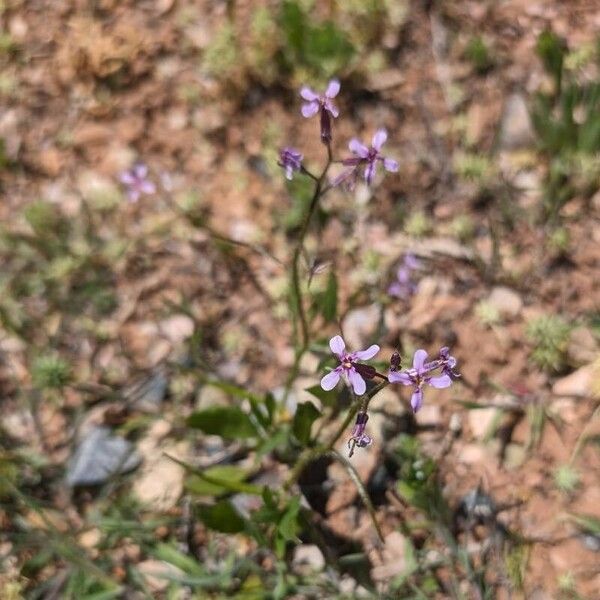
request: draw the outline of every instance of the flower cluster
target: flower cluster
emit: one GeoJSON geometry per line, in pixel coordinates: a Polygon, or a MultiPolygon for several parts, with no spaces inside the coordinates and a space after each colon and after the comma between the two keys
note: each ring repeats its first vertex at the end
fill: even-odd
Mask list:
{"type": "Polygon", "coordinates": [[[137,202],[142,194],[150,195],[156,193],[156,186],[148,177],[148,168],[145,164],[137,163],[130,169],[121,173],[120,180],[125,186],[127,190],[127,194],[129,201],[133,203],[137,202]]]}
{"type": "Polygon", "coordinates": [[[411,386],[413,389],[411,400],[411,407],[415,413],[420,409],[423,403],[423,388],[426,384],[439,389],[448,388],[452,383],[453,380],[460,376],[452,370],[456,367],[456,359],[449,355],[449,349],[445,347],[440,350],[439,358],[433,361],[427,362],[428,355],[426,351],[422,349],[417,350],[414,355],[412,368],[402,371],[394,370],[390,369],[387,380],[391,383],[399,383],[406,386],[411,386]],[[441,375],[434,376],[433,372],[440,369],[441,375]]]}
{"type": "Polygon", "coordinates": [[[366,412],[361,411],[357,415],[355,423],[351,433],[351,436],[348,442],[349,454],[350,458],[353,454],[355,446],[362,448],[369,446],[372,442],[372,439],[369,435],[365,433],[366,425],[369,417],[366,412]]]}
{"type": "Polygon", "coordinates": [[[396,279],[392,282],[388,288],[388,294],[393,297],[402,299],[406,299],[415,293],[417,288],[417,284],[414,277],[414,271],[420,268],[421,264],[412,253],[407,253],[404,257],[402,264],[398,268],[396,272],[396,279]]]}
{"type": "Polygon", "coordinates": [[[303,156],[299,151],[291,147],[285,147],[280,152],[278,165],[284,168],[287,180],[292,180],[294,170],[295,171],[301,171],[303,156]]]}
{"type": "Polygon", "coordinates": [[[342,160],[343,165],[351,168],[345,170],[334,180],[333,184],[338,185],[344,183],[350,187],[353,187],[359,175],[360,169],[363,169],[364,178],[367,185],[371,184],[376,172],[377,163],[382,163],[385,170],[392,172],[398,172],[398,163],[394,160],[381,155],[381,149],[387,139],[387,131],[381,128],[374,134],[370,148],[361,143],[358,139],[354,138],[349,143],[348,148],[356,156],[348,158],[342,160]]]}
{"type": "MultiPolygon", "coordinates": [[[[423,389],[426,384],[439,389],[448,388],[460,376],[455,370],[457,362],[446,347],[441,348],[437,359],[428,362],[428,353],[421,348],[414,353],[412,368],[400,370],[401,364],[400,355],[396,352],[392,355],[387,377],[378,373],[374,367],[357,362],[373,358],[380,350],[379,346],[373,345],[366,350],[354,352],[347,352],[344,340],[338,335],[331,338],[329,345],[332,352],[337,358],[340,364],[321,379],[321,387],[327,391],[332,390],[343,376],[356,395],[360,396],[366,393],[366,380],[378,376],[392,384],[397,383],[412,387],[411,407],[416,414],[423,404],[423,389]]],[[[351,456],[356,446],[365,447],[371,444],[372,438],[365,432],[368,419],[366,410],[368,399],[358,414],[348,443],[351,456]]]]}
{"type": "MultiPolygon", "coordinates": [[[[333,100],[339,93],[341,85],[338,79],[331,79],[323,93],[319,93],[305,85],[300,90],[300,95],[304,102],[301,108],[302,117],[310,118],[318,114],[320,118],[320,139],[327,146],[329,159],[328,166],[332,162],[338,162],[347,167],[342,173],[331,181],[331,186],[346,184],[350,189],[354,186],[361,172],[367,184],[371,184],[374,178],[378,164],[383,165],[384,169],[390,172],[398,172],[398,162],[381,154],[381,149],[387,139],[387,131],[381,128],[374,134],[370,148],[354,138],[350,141],[348,147],[353,156],[334,161],[332,157],[331,144],[333,138],[332,131],[332,119],[339,117],[339,111],[333,100]]],[[[310,175],[302,166],[303,155],[293,147],[286,147],[280,150],[278,163],[285,171],[286,179],[292,179],[293,173],[297,171],[310,175]]]]}

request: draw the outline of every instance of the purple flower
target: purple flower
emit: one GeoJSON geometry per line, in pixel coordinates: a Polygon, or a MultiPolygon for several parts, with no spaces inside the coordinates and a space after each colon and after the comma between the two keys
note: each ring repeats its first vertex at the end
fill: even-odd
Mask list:
{"type": "Polygon", "coordinates": [[[355,361],[372,359],[380,350],[379,345],[371,345],[368,349],[349,353],[345,349],[345,341],[338,335],[331,338],[329,345],[332,351],[339,358],[340,365],[321,379],[321,388],[328,391],[335,387],[343,374],[352,387],[356,395],[361,395],[365,393],[366,389],[366,383],[364,378],[371,379],[375,376],[375,369],[371,366],[358,363],[355,361]]]}
{"type": "Polygon", "coordinates": [[[388,295],[395,297],[405,299],[415,293],[417,288],[417,284],[413,279],[412,272],[420,267],[420,263],[413,254],[409,253],[405,255],[403,262],[398,269],[396,275],[396,280],[392,282],[388,288],[388,295]]]}
{"type": "MultiPolygon", "coordinates": [[[[372,141],[372,146],[369,148],[361,143],[358,139],[354,138],[349,143],[349,148],[356,156],[342,161],[344,165],[353,167],[345,173],[345,178],[349,177],[357,170],[359,166],[364,165],[364,177],[367,184],[370,185],[375,175],[377,162],[381,162],[386,170],[390,172],[398,172],[398,164],[395,160],[384,157],[380,154],[381,149],[387,138],[387,133],[385,129],[381,128],[374,135],[372,141]]],[[[342,174],[338,179],[345,179],[342,174]]]]}
{"type": "Polygon", "coordinates": [[[339,114],[337,107],[333,104],[332,99],[336,97],[340,89],[340,83],[336,78],[329,81],[325,94],[320,95],[307,86],[303,86],[300,91],[300,95],[306,102],[302,105],[301,112],[305,118],[309,118],[320,112],[321,138],[324,144],[329,144],[332,138],[331,133],[331,117],[337,118],[339,114]]]}
{"type": "Polygon", "coordinates": [[[369,418],[367,412],[358,412],[356,419],[355,424],[352,430],[350,439],[348,440],[349,454],[351,456],[353,455],[354,447],[357,446],[363,448],[369,446],[373,441],[371,437],[365,433],[366,424],[369,418]]]}
{"type": "Polygon", "coordinates": [[[411,399],[411,404],[412,408],[415,413],[421,408],[423,401],[423,385],[427,384],[439,389],[448,388],[452,383],[452,378],[446,373],[439,376],[432,376],[428,374],[440,367],[439,361],[434,361],[430,363],[426,363],[427,357],[427,352],[421,348],[414,353],[412,369],[401,372],[390,370],[388,374],[388,379],[390,383],[400,383],[406,386],[413,386],[414,390],[411,399]]]}
{"type": "Polygon", "coordinates": [[[288,180],[292,180],[294,170],[295,171],[300,171],[302,167],[303,154],[291,147],[285,147],[280,152],[280,158],[278,164],[285,169],[286,177],[288,180]]]}
{"type": "Polygon", "coordinates": [[[455,358],[449,354],[449,347],[442,347],[439,352],[438,364],[437,366],[441,369],[442,373],[448,376],[454,381],[462,376],[454,370],[456,366],[457,362],[455,358]]]}
{"type": "Polygon", "coordinates": [[[148,173],[148,169],[146,165],[141,163],[137,163],[130,169],[124,172],[120,176],[120,181],[126,186],[128,198],[130,202],[137,202],[142,194],[146,194],[150,195],[156,193],[156,187],[147,177],[148,173]]]}

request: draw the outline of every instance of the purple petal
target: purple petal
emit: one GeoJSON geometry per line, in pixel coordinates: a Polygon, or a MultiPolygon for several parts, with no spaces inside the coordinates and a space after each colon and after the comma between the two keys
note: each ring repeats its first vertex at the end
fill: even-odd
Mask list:
{"type": "Polygon", "coordinates": [[[321,388],[326,391],[332,390],[337,384],[339,382],[341,369],[339,367],[325,375],[321,380],[321,388]]]}
{"type": "Polygon", "coordinates": [[[402,284],[398,282],[393,282],[388,288],[388,295],[399,298],[406,298],[408,295],[408,291],[406,285],[402,285],[402,284]]]}
{"type": "Polygon", "coordinates": [[[140,179],[144,179],[147,175],[148,171],[148,169],[146,165],[141,163],[137,163],[133,168],[133,172],[134,176],[140,179]]]}
{"type": "Polygon", "coordinates": [[[350,151],[364,159],[368,157],[369,153],[369,149],[364,145],[357,139],[353,138],[349,143],[348,147],[350,151]]]}
{"type": "Polygon", "coordinates": [[[379,352],[380,348],[379,346],[374,344],[369,347],[368,349],[359,351],[353,353],[354,358],[361,360],[367,360],[373,357],[379,352]]]}
{"type": "Polygon", "coordinates": [[[140,191],[146,194],[153,194],[157,191],[156,190],[155,184],[149,181],[143,181],[140,186],[140,191]]]}
{"type": "Polygon", "coordinates": [[[356,395],[360,396],[364,394],[366,390],[366,383],[364,380],[354,368],[351,368],[348,372],[348,377],[356,395]]]}
{"type": "Polygon", "coordinates": [[[415,352],[413,359],[413,368],[419,373],[423,368],[423,366],[426,360],[428,355],[426,351],[422,349],[420,349],[415,352]]]}
{"type": "Polygon", "coordinates": [[[354,169],[349,169],[344,171],[343,171],[337,176],[331,180],[331,184],[334,188],[335,187],[343,183],[347,180],[352,177],[354,173],[354,169]]]}
{"type": "Polygon", "coordinates": [[[313,116],[318,112],[319,108],[319,103],[315,101],[303,104],[301,110],[302,114],[305,118],[309,118],[313,116]]]}
{"type": "Polygon", "coordinates": [[[340,84],[339,80],[335,79],[331,79],[333,80],[330,80],[327,88],[325,92],[325,96],[330,99],[336,97],[340,90],[340,84]]]}
{"type": "Polygon", "coordinates": [[[366,167],[365,168],[365,173],[364,173],[366,184],[370,185],[372,181],[375,174],[376,169],[376,165],[375,161],[369,161],[366,167]]]}
{"type": "Polygon", "coordinates": [[[387,134],[386,130],[382,128],[378,130],[374,135],[372,140],[372,144],[373,148],[379,151],[387,139],[387,134]]]}
{"type": "Polygon", "coordinates": [[[340,356],[344,353],[345,347],[345,343],[341,336],[337,335],[330,339],[329,345],[331,350],[335,355],[340,356]]]}
{"type": "Polygon", "coordinates": [[[404,258],[403,262],[405,267],[409,269],[416,269],[420,268],[421,264],[419,260],[411,253],[407,253],[404,258]]]}
{"type": "Polygon", "coordinates": [[[423,393],[420,388],[415,390],[411,398],[411,406],[414,413],[418,412],[422,405],[423,401],[423,393]]]}
{"type": "Polygon", "coordinates": [[[388,379],[390,383],[400,383],[406,386],[413,385],[413,382],[410,376],[405,372],[393,371],[388,372],[388,379]]]}
{"type": "Polygon", "coordinates": [[[132,203],[137,203],[139,199],[140,195],[139,191],[135,189],[132,189],[128,191],[128,200],[132,203]]]}
{"type": "Polygon", "coordinates": [[[398,162],[392,159],[388,158],[384,158],[383,163],[384,163],[384,167],[387,171],[392,172],[397,172],[399,167],[398,162]]]}
{"type": "Polygon", "coordinates": [[[329,100],[327,99],[324,103],[324,108],[330,113],[332,117],[337,118],[339,115],[339,111],[335,105],[329,100]]]}
{"type": "Polygon", "coordinates": [[[397,273],[397,280],[401,283],[407,283],[410,279],[410,271],[404,266],[402,266],[398,268],[397,273]]]}
{"type": "Polygon", "coordinates": [[[122,183],[126,185],[132,185],[135,183],[136,179],[133,174],[129,171],[122,172],[119,178],[122,183]]]}
{"type": "Polygon", "coordinates": [[[427,383],[433,387],[440,389],[446,388],[450,386],[452,382],[451,378],[447,375],[440,375],[442,376],[432,377],[427,379],[427,383]]]}
{"type": "Polygon", "coordinates": [[[319,99],[319,95],[313,91],[310,87],[306,86],[303,86],[300,91],[300,93],[301,97],[309,102],[311,102],[319,99]]]}
{"type": "Polygon", "coordinates": [[[355,439],[356,443],[357,446],[363,448],[368,446],[371,445],[371,444],[373,440],[368,434],[364,433],[359,437],[355,439]]]}

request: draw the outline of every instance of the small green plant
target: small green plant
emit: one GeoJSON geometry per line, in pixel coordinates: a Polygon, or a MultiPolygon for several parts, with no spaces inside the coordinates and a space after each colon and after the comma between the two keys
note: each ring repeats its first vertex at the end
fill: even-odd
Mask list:
{"type": "Polygon", "coordinates": [[[432,226],[429,217],[422,211],[415,211],[410,213],[405,223],[404,228],[407,234],[418,238],[427,235],[431,230],[432,226]]]}
{"type": "Polygon", "coordinates": [[[454,156],[453,164],[456,174],[462,179],[477,183],[482,186],[488,183],[494,173],[493,165],[487,157],[480,154],[460,152],[454,156]]]}
{"type": "Polygon", "coordinates": [[[239,56],[235,32],[233,24],[229,22],[225,22],[216,33],[211,43],[205,50],[202,61],[202,67],[208,73],[217,77],[226,77],[230,75],[232,69],[239,63],[239,56]]]}
{"type": "Polygon", "coordinates": [[[454,218],[450,224],[450,231],[453,236],[457,237],[460,241],[464,243],[472,240],[475,234],[475,224],[469,215],[459,215],[454,218]]]}
{"type": "Polygon", "coordinates": [[[565,493],[571,493],[579,486],[581,479],[580,473],[573,467],[569,464],[564,464],[557,468],[554,473],[554,482],[558,489],[565,493]]]}
{"type": "Polygon", "coordinates": [[[544,185],[544,197],[541,214],[545,221],[556,221],[559,217],[560,209],[577,193],[588,196],[593,194],[598,188],[598,170],[596,157],[600,151],[600,82],[587,80],[579,81],[577,71],[573,69],[565,70],[565,61],[568,56],[566,46],[560,38],[550,31],[545,31],[538,38],[537,51],[555,86],[549,91],[541,91],[536,94],[531,112],[532,121],[537,134],[539,148],[546,155],[549,167],[544,185]]]}
{"type": "Polygon", "coordinates": [[[569,334],[571,330],[571,326],[561,317],[553,315],[545,315],[531,319],[527,324],[526,329],[526,336],[531,341],[534,346],[531,356],[532,360],[541,368],[548,371],[561,372],[564,368],[566,364],[566,352],[569,334]]]}
{"type": "Polygon", "coordinates": [[[570,243],[570,238],[568,230],[563,227],[558,227],[551,232],[547,240],[548,249],[552,254],[562,256],[568,254],[570,243]]]}
{"type": "Polygon", "coordinates": [[[41,389],[60,389],[69,383],[71,376],[71,369],[68,363],[62,358],[54,354],[48,354],[37,357],[33,362],[31,371],[32,379],[35,386],[41,389]]]}
{"type": "Polygon", "coordinates": [[[490,70],[494,65],[494,61],[485,40],[480,36],[475,36],[470,40],[465,49],[465,58],[472,63],[477,73],[483,74],[490,70]]]}
{"type": "Polygon", "coordinates": [[[486,327],[491,327],[500,323],[501,319],[498,309],[491,303],[485,300],[480,300],[475,307],[475,313],[479,321],[486,327]]]}

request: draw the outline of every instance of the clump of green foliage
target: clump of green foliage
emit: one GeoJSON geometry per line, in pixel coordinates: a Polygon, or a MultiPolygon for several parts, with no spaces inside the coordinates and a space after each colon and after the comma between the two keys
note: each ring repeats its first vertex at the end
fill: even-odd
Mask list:
{"type": "Polygon", "coordinates": [[[494,65],[494,61],[489,48],[484,39],[480,36],[474,36],[469,41],[465,49],[465,58],[471,62],[478,74],[483,74],[490,70],[494,65]]]}
{"type": "Polygon", "coordinates": [[[40,389],[60,389],[69,383],[71,376],[71,369],[68,363],[60,356],[53,354],[47,354],[38,357],[32,362],[31,373],[33,384],[40,389]]]}
{"type": "Polygon", "coordinates": [[[554,473],[554,482],[558,489],[566,493],[572,493],[580,483],[581,479],[581,475],[575,468],[568,464],[558,466],[554,473]]]}
{"type": "MultiPolygon", "coordinates": [[[[552,80],[551,89],[538,92],[534,100],[532,111],[532,121],[538,137],[539,148],[547,157],[549,167],[544,186],[544,199],[542,215],[545,220],[555,221],[565,203],[578,194],[590,196],[597,190],[600,172],[597,156],[600,151],[600,81],[590,81],[577,71],[582,65],[581,56],[576,60],[568,60],[569,56],[565,42],[548,29],[539,36],[536,50],[552,80]]],[[[600,51],[585,52],[585,61],[600,63],[600,51]]]]}
{"type": "Polygon", "coordinates": [[[563,318],[553,315],[545,315],[531,319],[527,324],[526,329],[526,335],[533,345],[533,350],[531,354],[531,359],[542,369],[553,372],[559,372],[563,371],[566,365],[566,353],[568,342],[569,334],[572,328],[563,318]]]}

